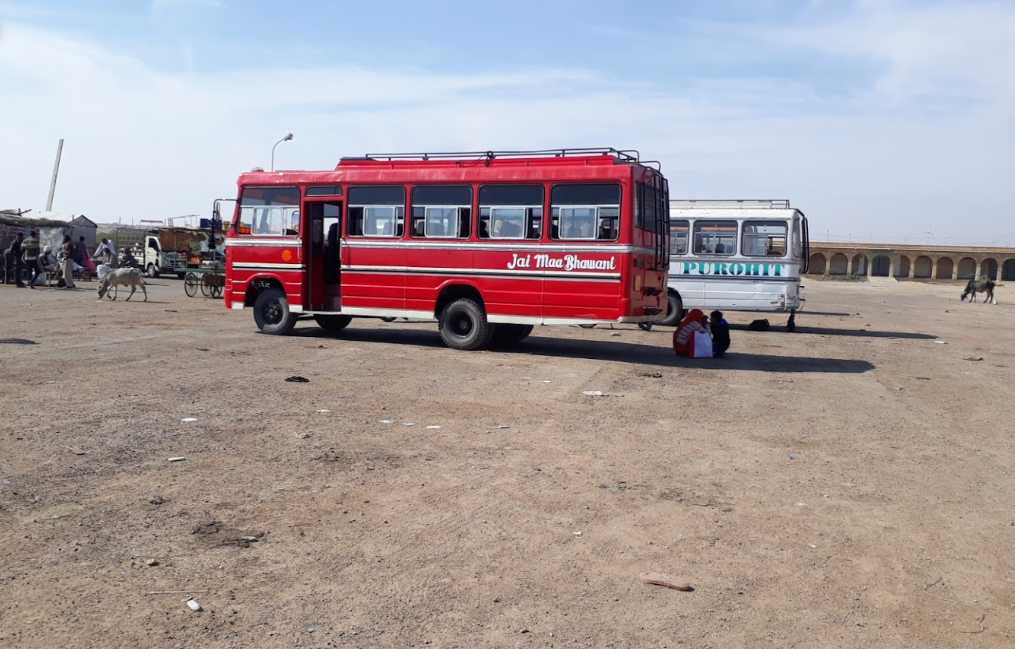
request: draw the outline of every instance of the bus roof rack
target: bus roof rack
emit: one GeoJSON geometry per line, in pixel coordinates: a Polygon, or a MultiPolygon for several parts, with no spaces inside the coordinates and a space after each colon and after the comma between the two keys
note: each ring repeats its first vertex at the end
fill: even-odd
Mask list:
{"type": "Polygon", "coordinates": [[[611,147],[585,147],[583,148],[569,148],[530,150],[501,150],[446,152],[383,153],[367,153],[363,157],[351,158],[342,158],[350,160],[399,160],[464,159],[481,159],[491,160],[500,158],[549,157],[560,157],[595,155],[599,154],[612,155],[624,162],[635,163],[640,163],[640,154],[637,150],[629,149],[619,149],[611,147]]]}
{"type": "Polygon", "coordinates": [[[679,199],[677,200],[670,200],[670,207],[701,208],[755,208],[790,209],[790,201],[787,199],[709,199],[701,200],[679,199]]]}

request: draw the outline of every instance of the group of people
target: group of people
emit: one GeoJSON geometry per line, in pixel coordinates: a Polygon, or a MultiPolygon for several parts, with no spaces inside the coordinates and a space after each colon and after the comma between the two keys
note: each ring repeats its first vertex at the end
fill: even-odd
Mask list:
{"type": "Polygon", "coordinates": [[[75,245],[70,235],[65,235],[56,253],[47,245],[41,247],[37,231],[31,230],[26,238],[23,232],[18,232],[14,239],[4,252],[3,284],[14,283],[16,286],[34,288],[40,277],[55,273],[59,275],[59,285],[67,289],[76,289],[74,278],[75,268],[88,268],[94,260],[100,263],[111,264],[116,257],[115,249],[112,243],[104,238],[92,256],[88,254],[87,247],[83,235],[75,245]],[[23,281],[26,270],[31,270],[31,276],[27,284],[23,281]]]}
{"type": "Polygon", "coordinates": [[[710,355],[719,358],[723,357],[730,346],[730,328],[722,313],[716,309],[708,317],[699,309],[691,309],[681,321],[674,332],[673,341],[674,350],[677,355],[691,357],[701,357],[710,355]],[[701,339],[695,334],[701,334],[711,339],[704,342],[711,343],[711,354],[702,354],[700,347],[696,351],[696,341],[701,339]]]}

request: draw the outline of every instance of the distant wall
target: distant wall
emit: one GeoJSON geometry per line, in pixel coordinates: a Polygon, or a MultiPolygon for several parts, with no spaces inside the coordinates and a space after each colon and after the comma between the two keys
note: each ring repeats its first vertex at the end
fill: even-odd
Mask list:
{"type": "Polygon", "coordinates": [[[973,277],[1015,282],[1015,248],[1006,248],[947,246],[942,247],[883,244],[864,244],[811,242],[809,275],[841,278],[856,277],[893,277],[900,280],[919,279],[934,281],[965,281],[973,277]]]}

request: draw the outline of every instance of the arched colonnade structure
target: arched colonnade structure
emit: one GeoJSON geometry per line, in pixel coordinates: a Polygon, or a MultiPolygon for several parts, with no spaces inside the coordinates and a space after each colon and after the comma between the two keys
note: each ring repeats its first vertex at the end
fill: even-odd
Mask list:
{"type": "Polygon", "coordinates": [[[829,243],[812,242],[808,274],[833,278],[868,277],[893,277],[897,279],[916,279],[932,281],[963,281],[974,278],[988,278],[998,281],[1015,281],[1015,248],[1002,247],[954,246],[932,246],[893,244],[829,243]]]}

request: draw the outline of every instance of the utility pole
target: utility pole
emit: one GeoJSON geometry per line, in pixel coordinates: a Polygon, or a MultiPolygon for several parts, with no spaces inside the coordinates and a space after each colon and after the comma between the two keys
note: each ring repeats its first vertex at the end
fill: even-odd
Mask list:
{"type": "Polygon", "coordinates": [[[48,213],[52,211],[55,192],[59,169],[61,161],[64,139],[60,137],[58,144],[57,150],[48,197],[46,205],[46,212],[48,213]]]}

